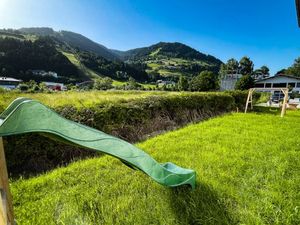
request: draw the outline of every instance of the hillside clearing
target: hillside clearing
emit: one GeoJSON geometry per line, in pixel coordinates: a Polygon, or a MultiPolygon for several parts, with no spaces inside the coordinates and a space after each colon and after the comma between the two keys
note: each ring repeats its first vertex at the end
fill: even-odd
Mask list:
{"type": "Polygon", "coordinates": [[[195,191],[185,188],[170,189],[157,184],[148,177],[140,172],[129,169],[119,161],[109,156],[81,161],[38,177],[29,179],[21,179],[12,183],[12,190],[16,217],[19,224],[239,224],[300,224],[299,206],[300,198],[299,188],[300,176],[299,140],[294,136],[300,132],[300,111],[288,111],[287,117],[281,118],[277,115],[267,114],[234,114],[228,115],[190,126],[152,138],[138,145],[160,162],[171,161],[183,167],[195,169],[197,173],[197,187],[195,191]]]}

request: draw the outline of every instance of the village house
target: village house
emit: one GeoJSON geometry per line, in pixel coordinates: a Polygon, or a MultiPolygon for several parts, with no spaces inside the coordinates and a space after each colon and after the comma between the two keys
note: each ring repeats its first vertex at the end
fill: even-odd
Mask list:
{"type": "Polygon", "coordinates": [[[0,87],[6,89],[11,90],[16,88],[22,81],[23,80],[14,79],[16,78],[6,77],[0,77],[0,87]]]}
{"type": "Polygon", "coordinates": [[[272,77],[267,78],[256,81],[255,86],[257,88],[289,88],[291,92],[296,92],[300,93],[300,78],[295,76],[279,74],[272,77]]]}
{"type": "Polygon", "coordinates": [[[46,86],[48,89],[55,91],[66,91],[67,89],[67,88],[63,83],[47,82],[43,82],[46,86]]]}

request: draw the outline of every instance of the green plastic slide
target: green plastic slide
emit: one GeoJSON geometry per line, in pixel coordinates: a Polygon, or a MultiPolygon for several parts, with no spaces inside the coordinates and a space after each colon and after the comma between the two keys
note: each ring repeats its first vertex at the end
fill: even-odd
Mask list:
{"type": "Polygon", "coordinates": [[[70,144],[106,153],[119,159],[130,167],[139,169],[148,175],[158,183],[166,186],[173,187],[183,185],[190,185],[194,190],[196,174],[194,170],[186,169],[180,167],[170,162],[161,164],[155,161],[151,156],[129,143],[125,141],[84,125],[65,119],[49,108],[37,101],[25,98],[18,98],[10,104],[6,110],[0,116],[0,137],[12,135],[37,132],[59,141],[70,144]]]}

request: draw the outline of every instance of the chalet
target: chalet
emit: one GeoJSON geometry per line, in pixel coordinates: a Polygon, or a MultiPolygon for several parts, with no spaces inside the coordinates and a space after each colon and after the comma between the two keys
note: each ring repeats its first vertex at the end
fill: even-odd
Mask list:
{"type": "Polygon", "coordinates": [[[0,77],[0,87],[6,89],[11,90],[16,88],[22,81],[23,80],[14,79],[16,78],[6,77],[0,77]]]}
{"type": "Polygon", "coordinates": [[[257,88],[290,88],[291,90],[291,91],[300,93],[300,78],[298,77],[293,76],[289,75],[285,75],[279,74],[281,75],[276,75],[272,77],[267,78],[256,81],[255,86],[257,88]]]}

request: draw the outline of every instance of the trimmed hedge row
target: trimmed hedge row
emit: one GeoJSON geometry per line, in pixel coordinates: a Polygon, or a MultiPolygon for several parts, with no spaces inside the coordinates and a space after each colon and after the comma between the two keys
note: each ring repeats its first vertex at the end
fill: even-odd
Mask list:
{"type": "MultiPolygon", "coordinates": [[[[63,116],[69,119],[89,126],[132,142],[143,140],[148,136],[163,131],[177,128],[186,124],[203,120],[211,117],[235,110],[245,104],[247,93],[243,92],[232,92],[228,93],[186,93],[178,95],[162,96],[156,96],[124,102],[113,103],[109,104],[99,104],[89,108],[78,109],[72,106],[66,106],[53,109],[63,116]]],[[[99,153],[78,148],[73,146],[69,146],[52,140],[39,134],[27,134],[4,138],[5,149],[9,173],[14,176],[24,175],[24,176],[37,174],[68,163],[79,158],[83,158],[98,155],[99,153]]]]}

